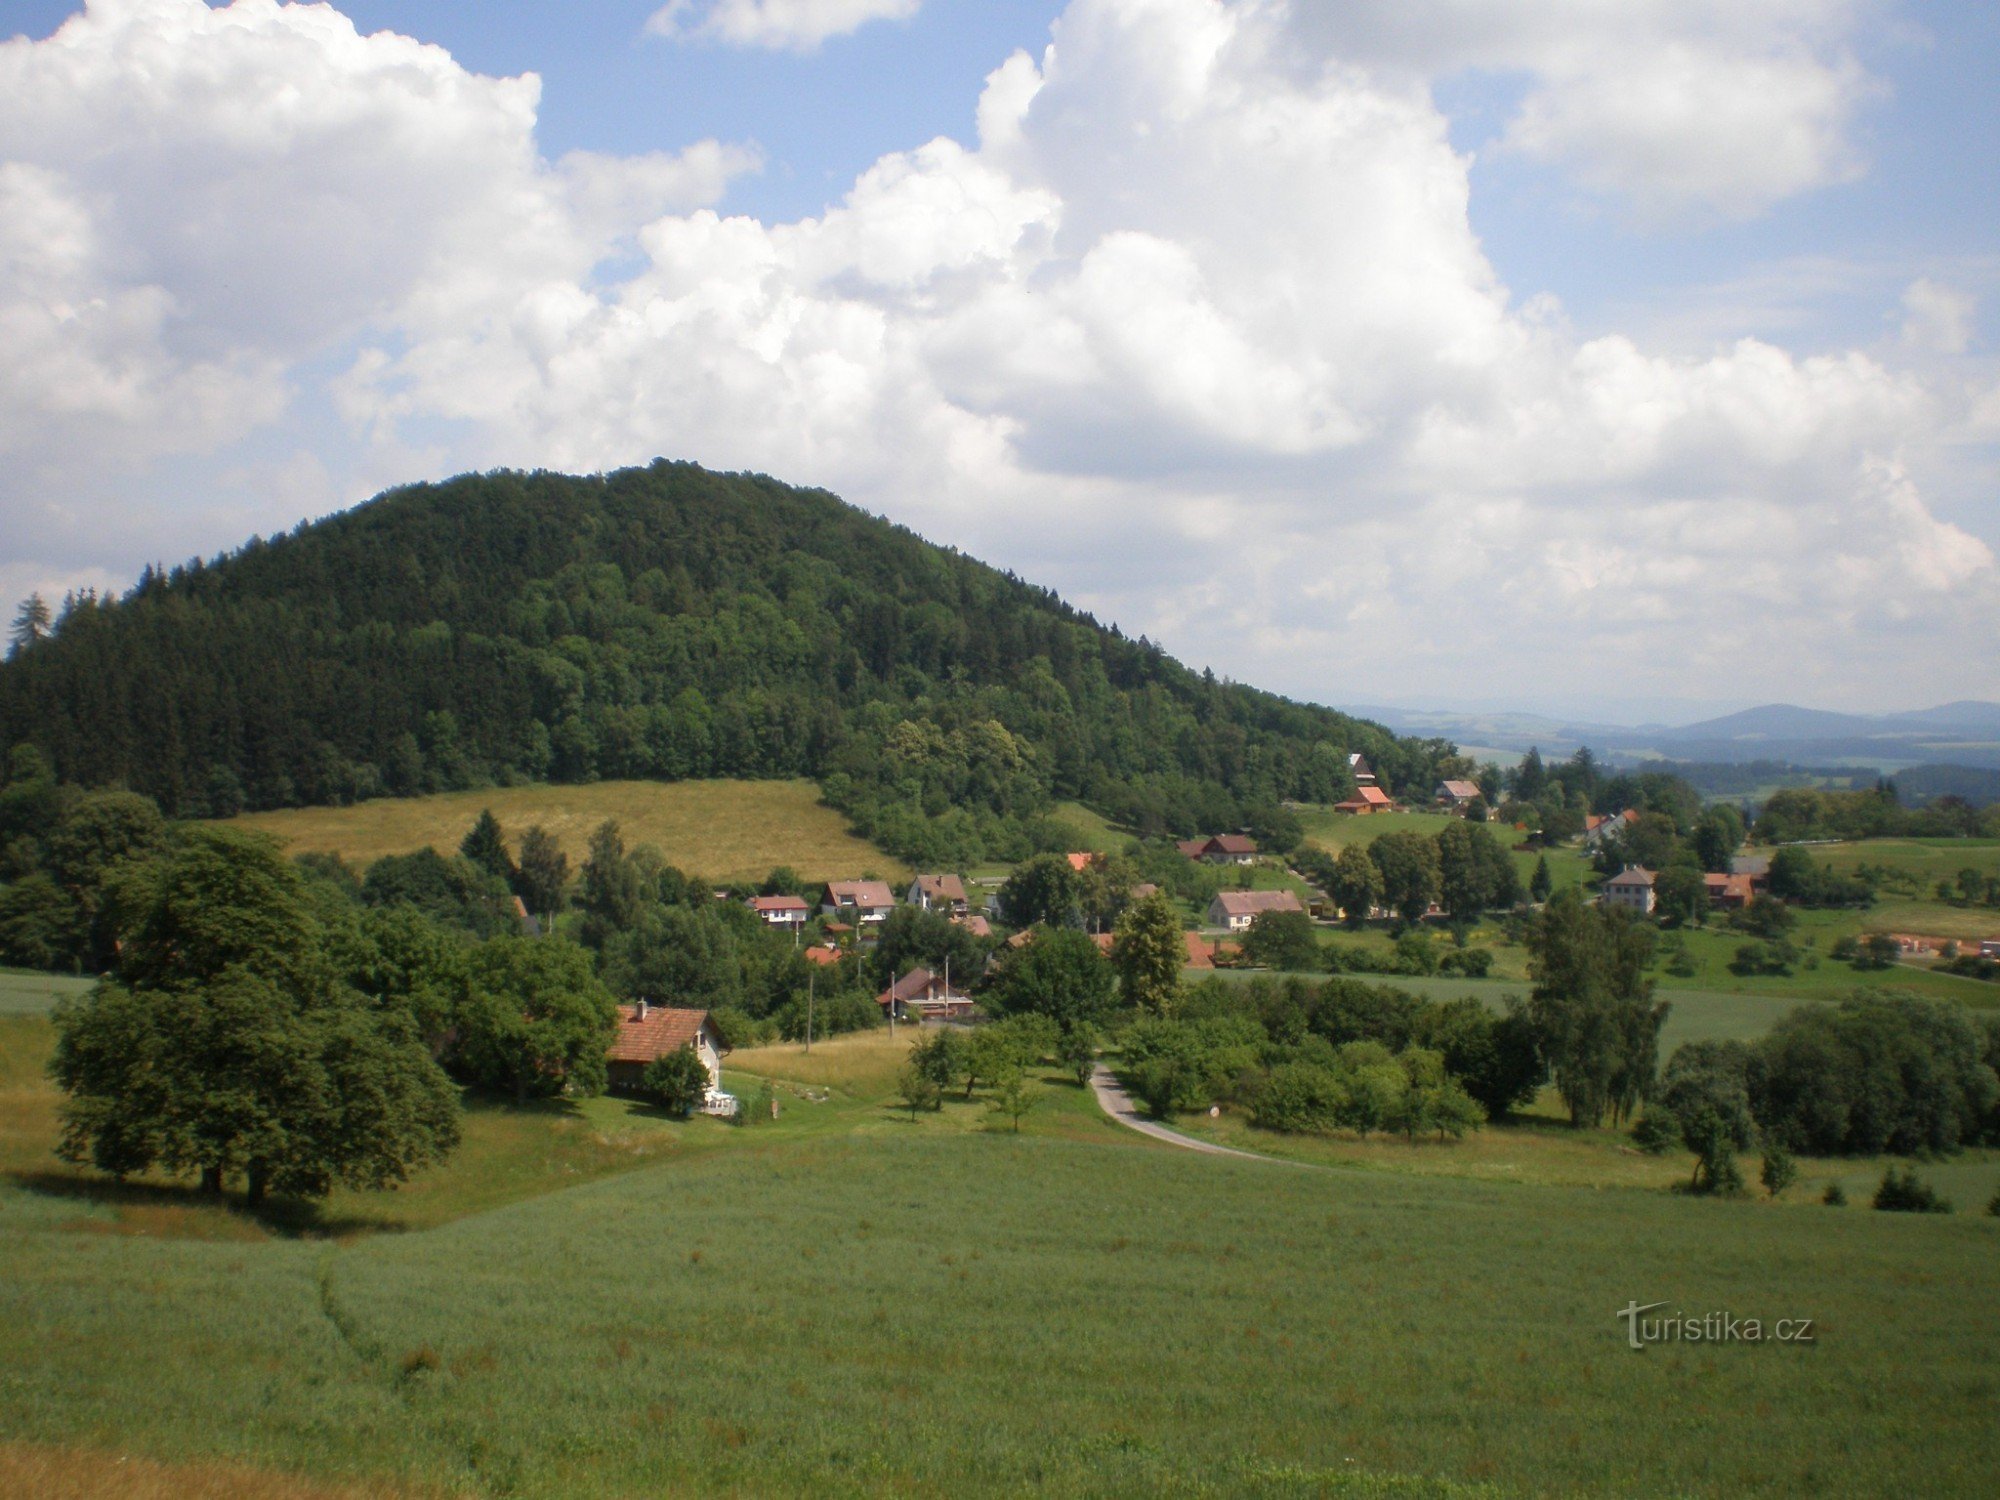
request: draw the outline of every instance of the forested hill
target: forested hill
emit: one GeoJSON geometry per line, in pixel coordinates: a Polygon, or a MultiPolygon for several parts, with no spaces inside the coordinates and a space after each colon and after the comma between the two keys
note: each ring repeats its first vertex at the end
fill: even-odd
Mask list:
{"type": "Polygon", "coordinates": [[[1277,799],[1332,800],[1347,791],[1346,752],[1361,750],[1390,786],[1426,786],[1449,745],[1398,739],[1379,726],[1191,672],[1145,641],[1128,639],[1038,589],[818,492],[666,462],[593,479],[506,472],[408,488],[218,560],[148,574],[123,600],[71,599],[50,636],[23,646],[0,669],[0,744],[38,744],[66,780],[144,791],[172,815],[191,816],[535,779],[814,776],[867,833],[912,858],[971,859],[1014,852],[1054,800],[1078,796],[1141,827],[1179,833],[1220,826],[1277,799]]]}

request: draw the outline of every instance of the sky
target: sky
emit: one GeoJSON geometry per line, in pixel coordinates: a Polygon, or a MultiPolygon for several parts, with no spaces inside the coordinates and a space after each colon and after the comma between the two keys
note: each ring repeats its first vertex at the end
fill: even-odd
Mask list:
{"type": "Polygon", "coordinates": [[[1216,673],[1310,700],[1676,721],[1772,700],[1867,712],[2000,696],[2000,90],[2000,6],[1939,0],[1401,0],[645,0],[558,7],[518,0],[4,2],[0,30],[0,599],[129,586],[143,565],[213,554],[407,482],[505,466],[594,472],[667,456],[819,487],[1032,580],[1216,673]]]}

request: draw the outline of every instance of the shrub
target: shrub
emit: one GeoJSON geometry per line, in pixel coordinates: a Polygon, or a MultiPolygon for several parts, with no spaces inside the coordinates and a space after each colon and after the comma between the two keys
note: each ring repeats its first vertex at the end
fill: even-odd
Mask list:
{"type": "Polygon", "coordinates": [[[1493,954],[1490,949],[1478,948],[1468,948],[1447,953],[1439,965],[1440,971],[1449,974],[1459,974],[1469,977],[1484,977],[1490,972],[1493,962],[1493,954]]]}
{"type": "Polygon", "coordinates": [[[1892,1168],[1886,1173],[1874,1196],[1872,1207],[1884,1211],[1933,1213],[1951,1213],[1954,1205],[1917,1176],[1913,1166],[1899,1170],[1892,1168]]]}
{"type": "Polygon", "coordinates": [[[1677,1123],[1671,1113],[1660,1109],[1649,1109],[1634,1125],[1631,1132],[1634,1144],[1649,1155],[1663,1155],[1681,1143],[1681,1134],[1677,1123]]]}
{"type": "Polygon", "coordinates": [[[691,1048],[682,1047],[663,1054],[647,1066],[642,1079],[644,1091],[669,1113],[682,1118],[688,1117],[701,1102],[710,1082],[708,1071],[700,1058],[691,1048]]]}
{"type": "Polygon", "coordinates": [[[1827,1206],[1838,1207],[1845,1206],[1847,1201],[1844,1191],[1838,1182],[1830,1182],[1822,1195],[1822,1203],[1827,1206]]]}
{"type": "Polygon", "coordinates": [[[1774,1199],[1783,1194],[1797,1179],[1798,1170],[1795,1158],[1780,1144],[1774,1142],[1767,1145],[1763,1153],[1760,1179],[1769,1197],[1774,1199]]]}
{"type": "Polygon", "coordinates": [[[1348,1108],[1349,1092],[1335,1072],[1314,1063],[1284,1063],[1272,1069],[1255,1093],[1252,1121],[1261,1128],[1292,1133],[1327,1133],[1338,1127],[1348,1108]]]}

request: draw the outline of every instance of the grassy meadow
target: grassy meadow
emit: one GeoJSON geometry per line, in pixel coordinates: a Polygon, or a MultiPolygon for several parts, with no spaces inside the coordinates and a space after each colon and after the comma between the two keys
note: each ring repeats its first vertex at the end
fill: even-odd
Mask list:
{"type": "Polygon", "coordinates": [[[842,815],[820,803],[816,785],[809,781],[710,781],[666,783],[626,781],[570,786],[526,786],[441,794],[413,799],[380,799],[342,808],[303,808],[240,815],[230,823],[276,835],[293,854],[328,851],[362,867],[383,855],[408,853],[425,846],[453,855],[482,809],[491,807],[512,844],[529,825],[540,824],[558,838],[574,866],[583,859],[590,834],[608,818],[618,821],[628,848],[648,842],[681,869],[721,882],[760,879],[776,865],[789,865],[808,881],[856,877],[867,871],[889,880],[907,878],[908,867],[850,833],[842,815]]]}
{"type": "MultiPolygon", "coordinates": [[[[1181,1152],[1117,1128],[1072,1084],[1050,1077],[1018,1136],[975,1097],[913,1122],[889,1095],[908,1031],[734,1053],[724,1071],[739,1095],[771,1080],[780,1117],[751,1127],[669,1121],[625,1101],[474,1113],[460,1157],[403,1192],[338,1198],[317,1222],[284,1224],[196,1206],[156,1184],[151,1219],[120,1220],[131,1204],[45,1177],[52,1102],[37,1074],[49,1023],[17,1016],[0,1028],[0,1480],[62,1472],[74,1493],[609,1495],[722,1493],[1466,1496],[1988,1493],[2000,1450],[1990,1406],[2000,1382],[1986,1329],[2000,1302],[2000,1222],[1808,1207],[1687,1199],[1664,1190],[1685,1168],[1546,1121],[1482,1132],[1456,1146],[1273,1139],[1229,1117],[1187,1128],[1323,1165],[1317,1172],[1181,1152]],[[1814,1344],[1625,1346],[1616,1310],[1636,1299],[1688,1312],[1817,1319],[1814,1344]]],[[[1925,1168],[1968,1209],[2000,1158],[1925,1168]]],[[[1864,1196],[1878,1164],[1842,1163],[1864,1196]]]]}

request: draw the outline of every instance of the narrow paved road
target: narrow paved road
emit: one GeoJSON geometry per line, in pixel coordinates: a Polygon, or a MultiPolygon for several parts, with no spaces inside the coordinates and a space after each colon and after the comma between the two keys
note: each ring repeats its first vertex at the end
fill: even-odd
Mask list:
{"type": "Polygon", "coordinates": [[[1108,1068],[1099,1064],[1092,1076],[1091,1085],[1101,1108],[1115,1121],[1140,1133],[1173,1145],[1207,1154],[1234,1157],[1289,1166],[1309,1166],[1313,1164],[1289,1161],[1224,1146],[1184,1135],[1158,1123],[1141,1117],[1136,1106],[1108,1068]]]}

